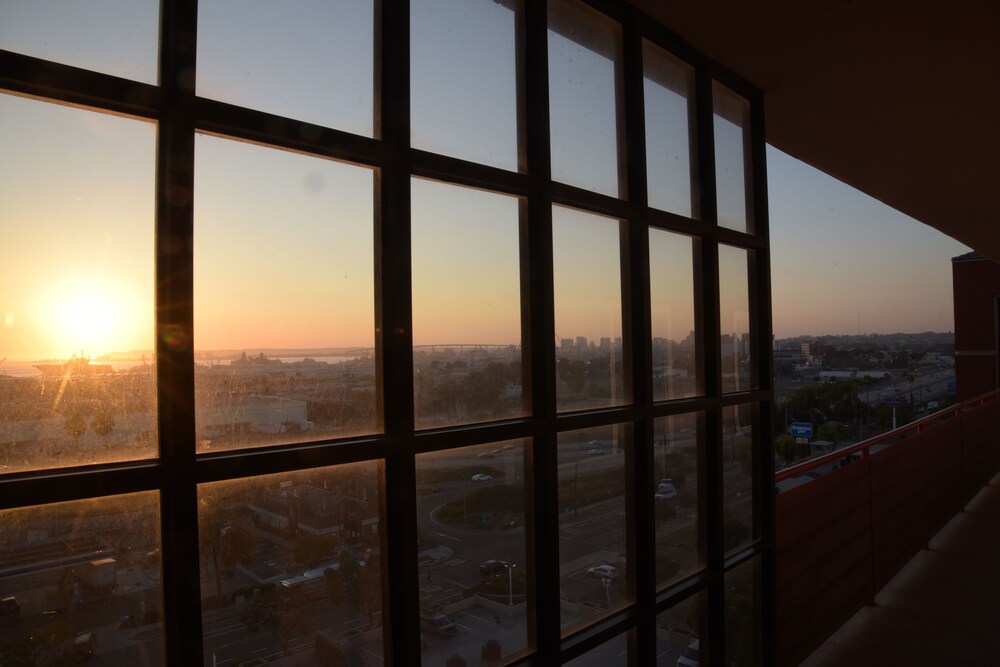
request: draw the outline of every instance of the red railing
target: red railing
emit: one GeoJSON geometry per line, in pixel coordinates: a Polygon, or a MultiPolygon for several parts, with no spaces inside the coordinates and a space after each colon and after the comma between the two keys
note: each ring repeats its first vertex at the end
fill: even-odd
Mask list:
{"type": "Polygon", "coordinates": [[[996,390],[885,434],[776,473],[776,647],[778,665],[798,665],[861,607],[872,602],[877,592],[977,493],[1000,468],[1000,390],[996,390]]]}

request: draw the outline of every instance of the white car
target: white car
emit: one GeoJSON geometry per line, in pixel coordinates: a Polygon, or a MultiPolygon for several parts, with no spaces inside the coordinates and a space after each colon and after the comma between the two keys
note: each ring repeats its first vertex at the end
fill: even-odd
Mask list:
{"type": "Polygon", "coordinates": [[[472,476],[471,480],[479,482],[484,481],[489,481],[493,479],[491,475],[480,473],[472,476]]]}
{"type": "Polygon", "coordinates": [[[618,575],[617,568],[611,565],[605,564],[594,566],[587,570],[587,574],[594,578],[603,579],[607,578],[610,579],[615,579],[618,575]]]}
{"type": "Polygon", "coordinates": [[[664,499],[668,500],[676,498],[678,494],[674,484],[670,478],[665,478],[660,481],[656,495],[656,499],[664,499]]]}
{"type": "Polygon", "coordinates": [[[677,667],[699,667],[700,663],[700,655],[699,640],[696,639],[689,644],[677,661],[677,667]]]}

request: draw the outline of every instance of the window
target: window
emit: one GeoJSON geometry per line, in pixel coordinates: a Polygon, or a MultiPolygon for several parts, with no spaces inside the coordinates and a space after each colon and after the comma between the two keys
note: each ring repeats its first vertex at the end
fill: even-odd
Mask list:
{"type": "Polygon", "coordinates": [[[0,219],[8,252],[0,266],[0,506],[2,609],[31,621],[0,625],[0,646],[54,654],[74,646],[113,662],[110,626],[133,637],[128,660],[149,665],[242,664],[274,659],[379,665],[441,664],[455,655],[502,664],[673,664],[684,654],[722,662],[758,660],[765,644],[769,558],[770,384],[766,284],[768,237],[762,201],[760,93],[687,48],[624,2],[607,15],[583,0],[549,2],[413,0],[408,10],[360,0],[285,15],[264,2],[163,3],[161,20],[130,3],[98,24],[57,3],[14,3],[0,10],[0,219]]]}

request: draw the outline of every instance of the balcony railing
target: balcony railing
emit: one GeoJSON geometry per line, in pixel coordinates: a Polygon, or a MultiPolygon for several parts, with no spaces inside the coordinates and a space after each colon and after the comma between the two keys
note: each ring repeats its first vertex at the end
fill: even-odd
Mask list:
{"type": "Polygon", "coordinates": [[[1000,467],[1000,390],[996,390],[879,436],[776,473],[776,648],[778,665],[797,665],[866,604],[872,603],[876,594],[987,482],[1000,467]]]}

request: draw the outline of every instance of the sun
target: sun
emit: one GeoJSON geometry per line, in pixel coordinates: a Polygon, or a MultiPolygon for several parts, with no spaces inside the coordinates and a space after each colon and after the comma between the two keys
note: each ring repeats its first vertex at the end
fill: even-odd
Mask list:
{"type": "Polygon", "coordinates": [[[98,356],[106,353],[126,349],[134,343],[135,329],[142,325],[135,321],[137,316],[136,301],[127,284],[99,278],[61,281],[52,287],[46,297],[45,327],[50,348],[61,356],[82,353],[87,356],[98,356]]]}

